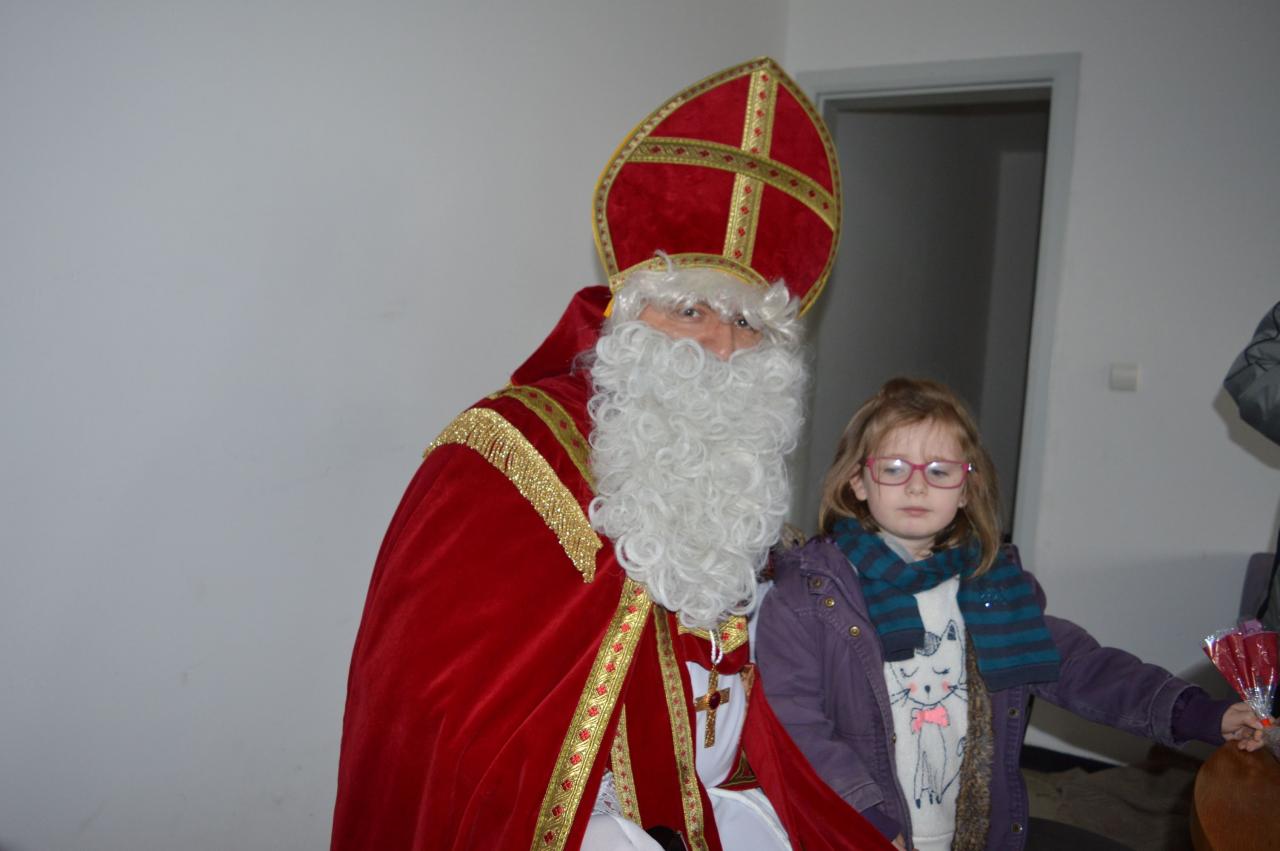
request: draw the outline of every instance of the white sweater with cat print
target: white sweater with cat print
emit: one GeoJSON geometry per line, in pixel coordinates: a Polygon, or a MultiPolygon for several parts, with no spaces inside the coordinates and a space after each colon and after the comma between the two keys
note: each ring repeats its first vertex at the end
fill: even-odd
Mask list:
{"type": "MultiPolygon", "coordinates": [[[[933,588],[914,595],[925,630],[924,647],[917,649],[911,659],[884,663],[884,675],[890,699],[895,733],[895,759],[899,782],[907,800],[911,821],[913,842],[918,851],[945,851],[950,848],[955,829],[956,803],[968,716],[965,652],[966,634],[957,598],[960,580],[954,577],[933,588]]],[[[907,558],[898,542],[887,536],[881,536],[900,557],[907,558]]]]}

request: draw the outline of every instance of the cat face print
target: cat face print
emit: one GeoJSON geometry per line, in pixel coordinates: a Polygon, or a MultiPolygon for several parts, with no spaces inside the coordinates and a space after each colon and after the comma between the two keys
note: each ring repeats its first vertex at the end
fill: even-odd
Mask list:
{"type": "Polygon", "coordinates": [[[964,643],[954,620],[949,620],[940,635],[926,631],[923,648],[918,649],[913,658],[892,664],[891,669],[902,696],[910,702],[923,707],[930,707],[940,703],[963,686],[964,664],[964,643]]]}

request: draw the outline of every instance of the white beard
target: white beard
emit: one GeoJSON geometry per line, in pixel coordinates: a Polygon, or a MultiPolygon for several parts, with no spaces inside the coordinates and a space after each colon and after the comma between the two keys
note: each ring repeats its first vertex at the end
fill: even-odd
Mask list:
{"type": "Polygon", "coordinates": [[[644,585],[655,601],[678,614],[687,627],[712,629],[729,614],[749,614],[755,607],[758,578],[771,546],[777,541],[789,507],[790,493],[785,458],[795,448],[803,416],[801,404],[807,372],[797,346],[763,343],[721,362],[693,341],[673,339],[639,321],[622,323],[599,340],[590,362],[595,393],[590,402],[592,459],[596,495],[588,510],[594,528],[614,541],[616,555],[630,578],[644,585]]]}

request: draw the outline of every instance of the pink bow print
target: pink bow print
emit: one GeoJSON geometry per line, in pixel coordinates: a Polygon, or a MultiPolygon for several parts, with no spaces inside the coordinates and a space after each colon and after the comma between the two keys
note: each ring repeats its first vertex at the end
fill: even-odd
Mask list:
{"type": "Polygon", "coordinates": [[[948,727],[950,722],[948,713],[945,707],[940,704],[931,708],[925,709],[914,709],[912,713],[912,729],[913,733],[919,733],[922,727],[926,723],[934,724],[941,727],[948,727]]]}

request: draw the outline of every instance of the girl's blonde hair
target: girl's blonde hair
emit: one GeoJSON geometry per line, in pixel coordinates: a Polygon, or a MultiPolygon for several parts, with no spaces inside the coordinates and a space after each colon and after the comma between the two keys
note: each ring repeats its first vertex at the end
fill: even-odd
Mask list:
{"type": "Polygon", "coordinates": [[[994,563],[1000,543],[998,511],[998,487],[994,464],[982,444],[976,424],[963,401],[945,385],[926,379],[898,377],[890,380],[854,414],[838,442],[835,459],[825,478],[819,512],[819,528],[822,533],[831,534],[836,521],[843,517],[856,518],[869,532],[880,530],[865,501],[857,500],[850,483],[855,476],[862,475],[867,458],[875,453],[894,429],[921,423],[928,423],[951,429],[961,448],[963,459],[973,466],[963,486],[966,499],[953,521],[936,535],[934,549],[938,550],[974,543],[979,546],[981,557],[975,576],[986,572],[994,563]]]}

